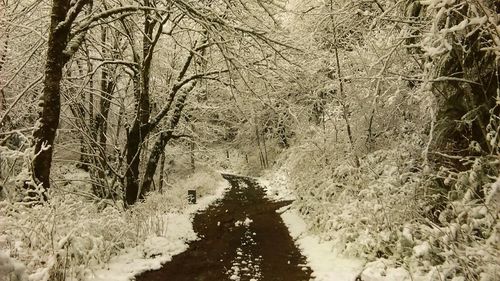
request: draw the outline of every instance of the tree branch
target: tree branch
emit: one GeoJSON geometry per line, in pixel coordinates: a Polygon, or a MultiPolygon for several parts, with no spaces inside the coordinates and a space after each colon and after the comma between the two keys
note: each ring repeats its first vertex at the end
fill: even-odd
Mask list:
{"type": "Polygon", "coordinates": [[[75,30],[72,34],[72,36],[76,36],[76,34],[83,32],[84,32],[89,29],[90,25],[94,22],[117,14],[129,12],[134,12],[140,10],[153,10],[155,9],[150,7],[136,6],[126,6],[122,7],[119,7],[103,11],[89,18],[88,18],[78,25],[75,30]]]}
{"type": "Polygon", "coordinates": [[[67,29],[68,31],[78,15],[79,15],[85,5],[89,3],[89,0],[78,0],[69,10],[64,21],[61,22],[57,25],[56,30],[67,29]]]}

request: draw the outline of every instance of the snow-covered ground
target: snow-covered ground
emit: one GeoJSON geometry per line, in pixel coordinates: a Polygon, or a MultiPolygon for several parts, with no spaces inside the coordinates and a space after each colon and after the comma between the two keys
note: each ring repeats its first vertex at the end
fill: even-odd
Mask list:
{"type": "Polygon", "coordinates": [[[219,185],[214,194],[199,199],[195,205],[191,205],[180,213],[169,213],[165,214],[165,234],[162,236],[149,236],[143,244],[133,248],[123,250],[123,253],[111,259],[109,263],[104,265],[102,268],[94,270],[91,275],[86,279],[89,281],[126,281],[130,280],[137,274],[150,270],[155,270],[161,268],[161,265],[171,260],[173,256],[187,250],[189,242],[198,239],[197,235],[194,231],[192,225],[193,215],[197,212],[205,209],[218,199],[222,198],[229,185],[225,180],[219,185]]]}
{"type": "MultiPolygon", "coordinates": [[[[352,281],[356,280],[373,281],[395,281],[412,280],[410,276],[408,272],[402,268],[397,266],[391,261],[383,259],[379,259],[373,262],[368,262],[361,258],[351,257],[347,257],[342,254],[345,245],[340,239],[325,240],[319,235],[310,230],[304,218],[297,209],[296,205],[286,206],[278,210],[284,222],[287,226],[291,234],[302,253],[308,259],[308,264],[313,271],[312,276],[315,281],[352,281]]],[[[266,188],[268,197],[274,200],[295,200],[296,196],[289,185],[287,176],[282,170],[266,175],[271,180],[261,179],[260,184],[266,188]]],[[[429,280],[420,278],[415,280],[429,280]]]]}
{"type": "Polygon", "coordinates": [[[161,264],[170,260],[172,256],[185,250],[189,241],[196,240],[197,236],[192,227],[192,218],[197,211],[204,209],[223,196],[229,185],[218,173],[210,169],[200,169],[192,175],[186,176],[167,187],[164,194],[155,193],[147,197],[145,201],[137,204],[128,210],[120,209],[120,202],[104,201],[99,203],[88,199],[84,192],[89,190],[89,175],[70,166],[57,175],[65,185],[52,190],[51,199],[47,204],[31,207],[5,201],[0,202],[0,281],[49,281],[56,280],[121,281],[130,280],[134,275],[152,269],[160,268],[161,264]],[[196,189],[198,196],[197,204],[191,206],[187,201],[187,189],[196,189]]]}
{"type": "MultiPolygon", "coordinates": [[[[395,160],[403,154],[396,150],[375,152],[363,159],[358,170],[346,164],[327,167],[314,174],[303,165],[294,170],[292,161],[268,173],[260,182],[266,189],[268,197],[274,200],[296,200],[290,205],[278,210],[296,244],[307,259],[316,281],[442,281],[463,281],[467,280],[498,281],[500,274],[499,254],[500,232],[498,217],[500,206],[500,179],[478,181],[480,166],[457,175],[457,179],[449,179],[465,185],[464,196],[448,204],[455,209],[444,209],[439,216],[440,225],[412,216],[418,213],[421,202],[414,200],[415,192],[422,184],[417,174],[408,171],[409,162],[401,161],[399,167],[395,160]],[[485,202],[475,200],[470,186],[477,184],[485,189],[485,202]],[[479,273],[475,279],[464,278],[472,270],[479,273]],[[360,172],[369,168],[370,173],[360,172]]],[[[0,281],[49,281],[56,273],[65,280],[109,281],[125,281],[144,271],[158,268],[177,254],[187,249],[187,243],[197,238],[192,227],[192,215],[223,196],[228,184],[218,173],[202,171],[172,185],[166,193],[149,196],[146,200],[126,212],[108,202],[84,201],[80,193],[85,187],[85,176],[65,171],[63,179],[67,180],[66,186],[59,188],[47,205],[25,207],[6,202],[0,202],[0,281]],[[187,187],[197,189],[201,197],[196,205],[188,205],[185,196],[187,187]]],[[[236,257],[227,273],[228,279],[237,280],[249,276],[259,277],[261,257],[250,255],[242,249],[237,249],[236,257]]],[[[248,228],[254,222],[249,218],[235,222],[235,226],[248,228]]],[[[254,233],[247,231],[241,243],[253,244],[254,233]]]]}
{"type": "Polygon", "coordinates": [[[314,168],[307,164],[309,160],[300,150],[297,155],[292,152],[282,163],[267,174],[260,183],[267,188],[267,195],[274,200],[295,200],[292,204],[279,210],[293,237],[307,259],[317,281],[352,281],[356,279],[366,281],[440,281],[444,280],[461,281],[469,280],[492,281],[500,280],[500,225],[498,219],[500,207],[500,178],[481,179],[481,163],[478,159],[472,169],[455,175],[449,181],[464,196],[447,202],[448,206],[440,212],[437,223],[425,217],[426,206],[430,205],[432,197],[421,193],[425,190],[425,176],[410,171],[414,164],[405,152],[409,149],[397,147],[391,150],[382,150],[368,155],[357,169],[346,163],[335,163],[325,166],[319,165],[314,168]],[[479,189],[484,190],[486,200],[482,201],[474,192],[479,189]]]}
{"type": "Polygon", "coordinates": [[[323,241],[316,235],[309,233],[305,221],[295,209],[287,209],[281,215],[282,219],[289,229],[291,235],[294,239],[304,255],[307,257],[309,265],[313,271],[312,275],[316,281],[352,281],[358,276],[361,271],[364,262],[360,259],[340,257],[336,245],[331,241],[323,241]]]}
{"type": "MultiPolygon", "coordinates": [[[[316,281],[354,281],[363,268],[364,261],[362,259],[342,257],[339,253],[338,245],[331,241],[324,241],[318,236],[308,231],[308,226],[304,219],[294,206],[285,206],[278,210],[292,237],[304,256],[306,256],[308,263],[313,272],[312,275],[316,281]]],[[[265,188],[269,198],[277,201],[284,200],[296,200],[295,195],[288,185],[286,175],[275,173],[267,176],[274,178],[272,180],[260,179],[260,184],[265,188]]]]}

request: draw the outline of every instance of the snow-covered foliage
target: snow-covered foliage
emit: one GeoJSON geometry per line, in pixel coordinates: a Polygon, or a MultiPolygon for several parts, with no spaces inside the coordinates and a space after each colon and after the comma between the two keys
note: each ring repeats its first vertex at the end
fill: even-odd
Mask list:
{"type": "Polygon", "coordinates": [[[21,263],[10,257],[8,253],[2,252],[0,250],[0,281],[21,281],[26,279],[25,272],[25,266],[21,263]]]}
{"type": "MultiPolygon", "coordinates": [[[[123,210],[121,201],[103,200],[97,203],[94,196],[84,196],[91,193],[88,174],[83,172],[77,172],[73,169],[67,169],[63,185],[51,190],[48,203],[32,206],[6,201],[0,201],[0,276],[8,276],[6,280],[27,280],[23,264],[26,266],[29,280],[83,280],[92,274],[92,270],[106,263],[124,249],[129,249],[144,244],[144,258],[149,258],[163,254],[158,248],[145,245],[155,240],[167,239],[172,246],[165,247],[161,251],[175,250],[186,243],[182,239],[195,239],[194,233],[180,231],[174,235],[171,226],[177,230],[175,220],[188,209],[187,189],[196,189],[200,198],[208,198],[215,193],[223,180],[219,173],[206,169],[201,169],[185,180],[181,180],[169,187],[164,194],[152,193],[142,202],[127,210],[123,210]],[[184,232],[191,236],[182,237],[184,232]]],[[[191,226],[187,215],[187,227],[191,226]]]]}
{"type": "Polygon", "coordinates": [[[361,257],[368,261],[361,275],[362,280],[495,280],[500,277],[499,252],[498,244],[500,238],[498,216],[500,211],[499,196],[500,177],[491,168],[498,166],[498,160],[486,163],[478,157],[471,169],[460,173],[433,173],[420,169],[409,152],[419,148],[401,144],[391,149],[375,151],[360,159],[360,167],[355,167],[342,160],[328,165],[314,163],[313,158],[297,148],[282,159],[285,163],[276,174],[271,174],[272,179],[269,185],[286,186],[294,191],[295,201],[292,207],[299,211],[308,223],[309,232],[334,243],[337,253],[355,257],[361,257]],[[439,175],[448,174],[446,181],[448,193],[441,193],[435,183],[439,175]]]}
{"type": "Polygon", "coordinates": [[[436,0],[425,0],[420,3],[426,6],[429,15],[433,17],[431,29],[424,36],[422,44],[424,51],[427,56],[436,58],[452,50],[454,45],[461,41],[465,44],[461,44],[465,49],[467,48],[465,41],[474,35],[479,30],[482,34],[481,36],[489,37],[488,41],[483,43],[482,50],[494,52],[496,56],[500,56],[500,38],[498,34],[497,15],[496,16],[491,3],[460,1],[436,0]]]}
{"type": "MultiPolygon", "coordinates": [[[[304,219],[300,214],[297,209],[284,207],[285,210],[277,210],[282,213],[281,217],[288,228],[292,237],[293,237],[301,251],[307,257],[308,265],[313,271],[312,275],[315,281],[348,280],[355,280],[359,273],[363,267],[363,260],[358,258],[353,258],[343,257],[339,254],[337,246],[334,241],[322,239],[320,235],[309,232],[307,224],[304,219]]],[[[289,190],[286,186],[274,183],[267,186],[279,189],[278,193],[289,190]]]]}
{"type": "MultiPolygon", "coordinates": [[[[321,258],[326,248],[335,247],[337,253],[367,260],[358,277],[363,280],[488,281],[499,280],[500,142],[500,33],[497,1],[435,0],[387,0],[235,1],[159,1],[157,14],[147,8],[119,16],[110,12],[108,20],[93,24],[107,4],[97,2],[85,9],[71,8],[78,21],[68,27],[83,40],[81,49],[69,47],[74,54],[65,67],[62,81],[52,81],[63,89],[55,95],[63,103],[45,104],[48,109],[61,106],[62,112],[55,148],[49,191],[33,179],[35,151],[27,132],[41,128],[34,109],[41,94],[45,60],[49,14],[48,1],[20,1],[0,2],[0,74],[0,134],[0,280],[82,280],[93,274],[92,270],[113,259],[111,273],[96,274],[102,281],[119,271],[129,278],[143,266],[158,267],[160,262],[148,260],[159,255],[166,262],[172,253],[184,250],[186,240],[195,238],[189,223],[190,208],[185,199],[187,189],[195,189],[200,197],[208,199],[222,178],[204,165],[257,175],[274,164],[268,195],[280,199],[295,199],[287,219],[305,218],[307,225],[291,233],[309,256],[315,256],[318,280],[329,280],[328,263],[335,260],[321,258]],[[158,163],[158,172],[146,176],[161,184],[164,194],[152,193],[143,201],[124,211],[121,200],[123,185],[133,206],[146,163],[158,163]],[[167,131],[173,139],[156,150],[155,140],[167,131]],[[140,38],[156,40],[139,53],[140,38]],[[91,174],[80,172],[66,163],[76,163],[91,174]],[[35,194],[36,203],[23,201],[29,193],[35,194]],[[301,236],[305,231],[314,236],[313,240],[301,236]],[[37,204],[47,194],[50,201],[37,204]],[[131,260],[134,266],[122,266],[131,260]]],[[[128,0],[108,3],[114,12],[125,3],[136,3],[128,0]]],[[[89,1],[71,1],[75,5],[87,5],[89,1]]],[[[39,162],[38,168],[50,167],[49,163],[39,162]]]]}
{"type": "Polygon", "coordinates": [[[338,253],[366,259],[367,263],[358,277],[362,280],[496,280],[500,279],[499,216],[500,210],[496,198],[500,166],[498,134],[499,130],[498,29],[498,4],[490,1],[377,1],[373,3],[340,0],[313,4],[295,1],[302,14],[288,20],[293,28],[312,33],[302,36],[302,43],[313,50],[302,74],[316,78],[304,81],[296,91],[301,99],[305,90],[317,94],[313,105],[297,101],[293,104],[298,122],[292,147],[277,161],[274,173],[269,174],[270,195],[294,197],[293,209],[305,219],[309,233],[333,243],[338,253]],[[274,189],[273,185],[285,185],[292,194],[280,194],[282,189],[274,189]],[[319,118],[312,118],[315,109],[319,118]]]}

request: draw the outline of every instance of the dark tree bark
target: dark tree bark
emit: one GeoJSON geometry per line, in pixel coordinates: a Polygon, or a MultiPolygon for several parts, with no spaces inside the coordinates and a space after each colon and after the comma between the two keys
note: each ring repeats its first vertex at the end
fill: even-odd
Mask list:
{"type": "Polygon", "coordinates": [[[256,124],[255,129],[256,139],[259,150],[259,157],[261,165],[262,168],[266,168],[265,160],[261,145],[260,138],[260,133],[257,125],[256,124]]]}
{"type": "MultiPolygon", "coordinates": [[[[149,11],[145,11],[143,35],[142,58],[142,64],[139,58],[135,55],[135,60],[141,67],[135,74],[133,81],[134,85],[134,90],[136,102],[136,117],[130,130],[127,135],[127,168],[125,176],[126,182],[125,190],[126,206],[134,204],[139,197],[139,176],[140,158],[142,150],[142,145],[144,141],[149,133],[150,102],[149,93],[149,78],[153,54],[153,50],[155,45],[152,41],[155,23],[152,18],[149,11]]],[[[149,0],[145,0],[143,5],[150,6],[149,0]]],[[[158,37],[161,32],[161,24],[157,34],[158,37]]]]}
{"type": "MultiPolygon", "coordinates": [[[[118,9],[112,12],[104,12],[92,17],[92,20],[84,22],[74,34],[71,33],[71,29],[76,19],[86,5],[91,5],[93,0],[77,0],[73,1],[65,0],[52,0],[51,17],[47,50],[43,88],[43,93],[40,104],[41,112],[33,133],[34,139],[34,151],[35,155],[32,161],[33,179],[36,185],[41,185],[45,191],[50,187],[49,179],[54,145],[54,141],[60,118],[61,96],[60,85],[62,78],[62,70],[65,65],[76,52],[84,40],[86,32],[93,21],[108,17],[118,13],[126,12],[128,9],[118,9]]],[[[42,197],[45,197],[45,193],[42,189],[42,197]]],[[[33,188],[33,186],[25,186],[29,188],[33,188]]],[[[32,192],[28,192],[29,197],[32,192]]]]}
{"type": "MultiPolygon", "coordinates": [[[[159,24],[158,29],[153,38],[153,32],[152,19],[147,12],[145,19],[146,19],[143,42],[146,41],[151,43],[143,43],[143,61],[141,69],[134,81],[135,95],[137,106],[136,118],[134,120],[132,127],[127,135],[127,168],[125,176],[126,181],[125,188],[126,206],[132,205],[148,191],[150,187],[152,179],[151,172],[153,177],[157,166],[146,168],[144,180],[148,182],[141,187],[146,188],[146,191],[139,189],[140,185],[140,157],[142,149],[142,145],[149,133],[158,126],[161,121],[169,112],[176,96],[179,91],[189,80],[182,80],[190,67],[194,55],[194,51],[189,54],[177,78],[177,80],[170,90],[167,104],[150,120],[149,79],[149,74],[154,48],[162,32],[162,27],[165,21],[159,24]]],[[[152,162],[156,165],[162,151],[153,148],[152,158],[148,163],[152,162]]],[[[195,83],[193,82],[185,92],[186,95],[191,91],[195,83]]],[[[203,45],[195,50],[196,51],[202,51],[207,47],[203,45]]],[[[172,116],[172,122],[175,118],[178,107],[177,106],[172,116]]],[[[182,96],[178,98],[177,105],[183,99],[187,98],[182,96]]],[[[167,127],[174,129],[178,122],[178,119],[173,126],[167,127]]],[[[182,101],[181,112],[184,105],[182,101]]],[[[163,138],[171,138],[166,136],[164,134],[163,138]]],[[[178,117],[180,119],[180,111],[178,117]]]]}
{"type": "MultiPolygon", "coordinates": [[[[7,54],[8,50],[8,46],[9,36],[7,32],[2,52],[1,51],[0,60],[0,72],[2,71],[3,65],[6,59],[7,54]]],[[[3,90],[4,89],[0,89],[0,111],[4,112],[7,108],[5,94],[3,90]]],[[[0,119],[0,127],[6,128],[7,126],[8,121],[2,122],[0,119]]],[[[2,178],[2,158],[0,155],[0,178],[2,178]]],[[[1,190],[1,185],[0,187],[0,192],[1,190]]]]}
{"type": "MultiPolygon", "coordinates": [[[[60,113],[60,84],[62,77],[62,70],[69,58],[68,52],[65,51],[68,45],[71,25],[76,17],[81,11],[88,1],[81,0],[76,2],[72,8],[70,1],[64,0],[53,0],[52,3],[50,28],[48,41],[43,88],[43,95],[41,101],[41,112],[35,129],[33,133],[35,144],[35,156],[32,162],[33,174],[33,178],[36,184],[41,184],[46,191],[50,186],[49,179],[53,153],[54,141],[59,123],[60,113]]],[[[45,193],[41,192],[44,198],[45,193]]]]}
{"type": "MultiPolygon", "coordinates": [[[[86,107],[87,101],[86,103],[87,98],[85,92],[82,90],[80,98],[81,99],[73,111],[74,114],[80,121],[81,128],[89,128],[88,124],[86,123],[87,119],[87,111],[86,107]]],[[[89,172],[89,167],[88,144],[84,136],[81,133],[80,142],[80,160],[77,166],[85,171],[89,172]]],[[[79,75],[82,76],[85,74],[78,60],[77,64],[79,71],[79,75]]]]}
{"type": "Polygon", "coordinates": [[[268,155],[266,141],[266,136],[265,131],[262,131],[262,140],[264,156],[264,160],[265,168],[268,168],[269,166],[268,155]]]}
{"type": "MultiPolygon", "coordinates": [[[[80,129],[76,132],[79,136],[80,140],[80,160],[76,166],[88,172],[89,170],[88,154],[87,150],[88,144],[86,140],[86,131],[89,127],[86,121],[86,110],[85,106],[86,102],[85,94],[81,93],[79,97],[80,101],[79,102],[71,103],[69,104],[69,108],[72,113],[74,117],[74,121],[75,127],[80,129]]],[[[72,85],[68,88],[67,95],[72,96],[76,95],[78,91],[76,87],[72,85]]],[[[68,71],[67,75],[69,79],[73,72],[68,71]]],[[[79,74],[83,76],[83,72],[80,68],[79,74]]]]}
{"type": "Polygon", "coordinates": [[[126,206],[132,205],[136,202],[138,198],[139,184],[139,169],[142,140],[141,136],[146,132],[141,132],[138,122],[135,122],[130,130],[127,134],[127,155],[126,153],[127,169],[125,175],[126,184],[125,191],[126,206]]]}
{"type": "MultiPolygon", "coordinates": [[[[112,76],[114,70],[112,66],[106,65],[101,68],[101,77],[100,86],[102,95],[100,99],[100,111],[96,118],[96,130],[98,133],[98,142],[103,150],[102,157],[106,157],[107,134],[108,120],[110,109],[111,101],[113,97],[113,92],[115,87],[115,83],[112,76]]],[[[105,46],[107,41],[107,29],[103,27],[101,31],[101,41],[103,48],[102,52],[104,56],[108,51],[105,46]]]]}
{"type": "MultiPolygon", "coordinates": [[[[91,131],[90,132],[93,139],[97,139],[97,133],[94,126],[95,122],[94,105],[94,80],[93,75],[91,75],[89,81],[89,89],[90,87],[88,102],[89,118],[88,122],[91,131]]],[[[89,57],[87,59],[87,68],[88,73],[93,73],[94,69],[93,65],[89,57]]],[[[87,53],[87,57],[88,55],[89,56],[88,52],[87,53]]]]}
{"type": "Polygon", "coordinates": [[[174,137],[173,133],[179,122],[181,117],[183,108],[184,108],[187,97],[189,93],[194,88],[195,84],[194,82],[178,99],[173,113],[170,120],[167,130],[161,133],[159,137],[154,146],[149,158],[143,180],[141,191],[141,198],[150,191],[151,186],[156,170],[157,165],[163,151],[170,140],[174,137]]]}
{"type": "Polygon", "coordinates": [[[2,51],[0,57],[0,71],[2,71],[4,63],[5,63],[7,55],[9,48],[9,35],[8,32],[5,36],[5,42],[4,40],[2,51]]]}
{"type": "Polygon", "coordinates": [[[161,194],[163,191],[163,183],[165,171],[165,165],[166,157],[164,149],[161,153],[160,162],[160,172],[159,179],[158,190],[161,194]]]}
{"type": "Polygon", "coordinates": [[[125,206],[129,206],[134,204],[137,201],[139,192],[139,176],[140,158],[142,150],[142,145],[149,131],[149,127],[147,122],[149,117],[149,105],[149,100],[146,100],[147,95],[142,94],[140,74],[137,72],[133,79],[135,96],[138,103],[136,106],[137,108],[136,117],[130,129],[127,133],[127,141],[126,148],[127,146],[126,160],[127,168],[125,174],[125,206]]]}
{"type": "Polygon", "coordinates": [[[166,145],[172,137],[172,131],[168,131],[162,132],[155,143],[155,144],[149,158],[144,176],[142,185],[140,198],[143,198],[150,190],[151,186],[158,162],[164,150],[166,145]]]}
{"type": "Polygon", "coordinates": [[[127,169],[125,175],[126,184],[125,188],[126,206],[133,205],[139,197],[139,176],[140,158],[142,150],[142,145],[144,141],[149,133],[149,125],[148,120],[150,115],[149,108],[149,97],[148,93],[143,93],[144,89],[148,89],[147,85],[141,88],[141,81],[145,81],[138,76],[141,75],[149,75],[149,73],[142,72],[141,74],[137,74],[134,78],[134,90],[137,102],[137,108],[136,117],[131,128],[127,134],[127,152],[126,156],[127,164],[127,169]]]}
{"type": "MultiPolygon", "coordinates": [[[[0,57],[0,72],[2,71],[4,63],[5,63],[7,56],[9,45],[9,36],[8,32],[5,36],[5,40],[3,44],[3,50],[1,50],[0,57]]],[[[0,91],[0,110],[4,111],[7,107],[5,95],[5,94],[2,88],[0,91]]],[[[4,124],[0,124],[0,126],[4,126],[4,124]]]]}
{"type": "MultiPolygon", "coordinates": [[[[112,75],[114,72],[114,67],[109,65],[105,65],[101,67],[100,88],[101,95],[99,101],[99,111],[96,115],[95,119],[94,134],[95,139],[94,140],[97,145],[96,154],[94,162],[97,165],[93,172],[97,175],[96,181],[93,185],[94,194],[101,198],[108,198],[113,191],[108,189],[107,183],[105,179],[106,175],[106,170],[109,170],[108,164],[107,145],[107,134],[108,120],[111,102],[115,85],[112,75]]],[[[101,27],[101,42],[103,59],[106,58],[107,53],[110,53],[106,46],[107,40],[107,27],[101,27]]]]}
{"type": "MultiPolygon", "coordinates": [[[[190,144],[190,163],[192,171],[194,172],[196,168],[195,159],[195,149],[196,143],[195,145],[194,139],[191,139],[190,144]]],[[[195,129],[194,125],[191,123],[191,130],[194,134],[194,129],[195,129]]]]}

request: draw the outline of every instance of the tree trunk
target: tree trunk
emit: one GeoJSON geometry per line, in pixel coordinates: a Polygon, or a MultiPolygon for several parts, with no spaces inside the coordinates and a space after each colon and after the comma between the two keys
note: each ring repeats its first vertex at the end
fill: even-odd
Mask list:
{"type": "MultiPolygon", "coordinates": [[[[46,200],[45,192],[50,186],[50,172],[52,161],[54,141],[59,123],[60,113],[60,84],[62,77],[62,70],[66,62],[64,53],[67,43],[69,34],[70,26],[66,25],[59,25],[64,21],[70,7],[70,2],[63,0],[52,0],[51,20],[45,69],[45,74],[43,86],[43,94],[41,100],[41,112],[35,129],[33,134],[35,145],[35,156],[32,161],[33,173],[33,178],[36,185],[41,184],[43,188],[42,192],[42,196],[46,200]]],[[[37,194],[29,193],[29,196],[37,194]]]]}
{"type": "MultiPolygon", "coordinates": [[[[80,160],[77,164],[76,167],[84,170],[88,172],[89,171],[88,158],[86,135],[85,131],[88,127],[86,123],[85,95],[81,93],[80,98],[81,99],[79,102],[71,103],[70,102],[69,107],[75,120],[74,122],[80,142],[80,160]]],[[[68,96],[75,96],[78,92],[75,86],[70,86],[68,89],[68,96]]],[[[70,78],[73,72],[68,71],[68,78],[70,78]]]]}
{"type": "MultiPolygon", "coordinates": [[[[101,198],[107,198],[112,192],[107,185],[106,176],[105,171],[109,170],[107,163],[107,132],[109,112],[115,84],[111,76],[113,70],[111,66],[106,65],[101,68],[101,75],[100,88],[101,96],[99,102],[99,112],[95,118],[95,126],[94,131],[95,143],[97,143],[97,155],[95,156],[96,172],[97,176],[96,183],[93,188],[95,195],[101,198]]],[[[105,59],[106,54],[109,52],[106,47],[107,37],[107,29],[103,26],[101,29],[101,37],[102,53],[105,59]]]]}
{"type": "Polygon", "coordinates": [[[346,124],[346,128],[349,141],[354,160],[356,167],[359,167],[359,160],[354,149],[354,142],[351,128],[349,120],[349,106],[345,100],[346,96],[344,92],[343,81],[341,75],[341,69],[339,56],[339,52],[337,44],[336,31],[335,25],[333,28],[335,56],[337,68],[337,77],[339,81],[339,87],[341,99],[342,111],[343,118],[346,124]]]}
{"type": "MultiPolygon", "coordinates": [[[[101,70],[101,91],[102,95],[100,99],[100,113],[96,117],[97,130],[99,137],[98,141],[103,151],[102,157],[106,157],[107,134],[107,130],[108,120],[111,102],[115,85],[114,81],[112,79],[111,75],[113,71],[112,67],[108,66],[103,66],[101,70]]],[[[107,39],[107,33],[106,28],[102,28],[101,35],[101,42],[103,46],[103,54],[108,53],[105,47],[107,39]]]]}
{"type": "Polygon", "coordinates": [[[269,166],[268,158],[267,147],[265,137],[266,137],[265,135],[265,131],[263,131],[262,134],[262,140],[264,152],[264,160],[265,168],[268,168],[269,166]]]}
{"type": "Polygon", "coordinates": [[[148,161],[146,169],[143,180],[142,187],[140,192],[141,198],[150,191],[150,187],[153,180],[154,175],[156,171],[157,164],[162,152],[167,144],[169,140],[173,138],[173,132],[180,120],[183,108],[184,108],[185,102],[190,91],[194,88],[194,83],[188,92],[187,91],[179,97],[175,108],[167,129],[166,131],[161,133],[156,143],[155,144],[148,161]]]}
{"type": "Polygon", "coordinates": [[[256,132],[256,139],[259,150],[259,156],[261,167],[265,168],[265,162],[261,146],[260,141],[260,136],[258,127],[257,124],[255,128],[256,132]]]}
{"type": "Polygon", "coordinates": [[[161,153],[160,164],[160,172],[159,179],[158,190],[161,194],[163,191],[163,182],[164,176],[165,170],[164,172],[165,167],[165,163],[166,159],[165,152],[163,149],[161,153]]]}
{"type": "MultiPolygon", "coordinates": [[[[97,133],[95,130],[94,121],[94,92],[93,94],[94,88],[94,84],[93,75],[91,75],[89,79],[89,86],[90,92],[89,90],[88,106],[89,118],[88,122],[90,130],[90,133],[93,139],[96,139],[97,133]]],[[[93,73],[93,65],[89,58],[87,58],[87,72],[88,74],[93,73]]]]}
{"type": "MultiPolygon", "coordinates": [[[[191,139],[190,146],[190,163],[192,171],[195,171],[195,144],[194,139],[191,139]]],[[[190,124],[190,125],[192,133],[194,134],[195,127],[193,123],[190,124]]]]}
{"type": "Polygon", "coordinates": [[[140,159],[143,143],[149,133],[149,125],[148,121],[149,117],[149,97],[148,93],[144,93],[144,89],[148,88],[141,85],[146,80],[138,78],[139,74],[138,73],[134,80],[134,90],[137,102],[138,102],[137,107],[136,118],[130,130],[127,134],[127,153],[126,157],[127,161],[127,170],[125,175],[126,181],[125,191],[126,197],[126,206],[133,205],[139,197],[139,173],[140,159]]]}
{"type": "MultiPolygon", "coordinates": [[[[125,193],[126,195],[126,206],[132,205],[140,198],[142,194],[139,190],[139,175],[140,157],[143,143],[149,133],[150,102],[149,97],[149,77],[152,60],[152,52],[154,47],[151,43],[151,39],[153,34],[155,23],[150,15],[150,11],[144,11],[143,45],[142,54],[143,62],[133,78],[134,87],[134,91],[136,102],[136,117],[127,138],[127,164],[125,193]]],[[[143,5],[150,6],[149,0],[145,0],[143,5]]]]}
{"type": "MultiPolygon", "coordinates": [[[[80,99],[82,99],[78,102],[74,112],[76,113],[75,117],[80,121],[76,124],[80,126],[81,130],[90,128],[87,123],[87,111],[85,107],[87,103],[87,98],[85,92],[81,90],[80,99]]],[[[81,132],[80,141],[80,160],[76,167],[88,172],[90,168],[89,165],[88,144],[85,140],[84,133],[81,132]]],[[[76,63],[78,68],[78,72],[80,76],[84,77],[84,72],[80,63],[77,59],[76,63]]],[[[76,88],[75,91],[76,94],[76,88]]]]}
{"type": "MultiPolygon", "coordinates": [[[[154,119],[150,124],[149,75],[153,54],[153,50],[162,31],[162,24],[159,25],[155,36],[153,36],[155,23],[149,12],[145,12],[145,18],[143,42],[143,61],[139,70],[134,79],[134,90],[137,107],[137,111],[135,120],[131,130],[128,135],[127,152],[127,164],[125,192],[126,196],[126,206],[134,204],[138,198],[142,198],[145,193],[149,191],[150,187],[156,168],[159,156],[152,154],[148,162],[141,190],[139,190],[139,174],[140,156],[143,142],[151,131],[158,126],[159,122],[166,116],[175,97],[183,85],[175,85],[171,88],[167,105],[156,115],[154,119]],[[153,42],[150,38],[154,38],[153,42]]],[[[167,128],[173,131],[177,125],[186,97],[196,84],[196,80],[189,86],[185,86],[183,94],[178,98],[177,105],[172,115],[170,124],[167,128]]],[[[190,52],[177,78],[178,83],[182,80],[188,69],[194,56],[194,52],[190,52]]],[[[151,5],[149,1],[145,0],[145,6],[151,5]]]]}
{"type": "Polygon", "coordinates": [[[278,124],[278,130],[277,128],[278,133],[279,141],[280,146],[284,148],[289,148],[289,146],[287,134],[287,130],[286,125],[284,120],[280,120],[278,124]]]}
{"type": "MultiPolygon", "coordinates": [[[[3,65],[6,60],[6,58],[8,50],[9,34],[7,32],[3,50],[0,56],[0,72],[2,71],[3,65]]],[[[0,89],[0,111],[3,112],[7,109],[7,103],[5,95],[3,89],[0,89]]],[[[0,121],[0,127],[6,128],[9,126],[6,126],[8,122],[8,118],[4,123],[0,121]]],[[[0,154],[0,178],[2,178],[2,158],[0,154]]],[[[1,192],[1,188],[0,186],[0,190],[1,192]]]]}
{"type": "Polygon", "coordinates": [[[154,175],[156,171],[157,164],[164,150],[166,145],[172,136],[172,131],[167,131],[161,133],[156,142],[153,148],[148,161],[142,185],[141,192],[141,198],[150,191],[151,185],[153,181],[154,175]]]}
{"type": "Polygon", "coordinates": [[[126,184],[125,188],[126,206],[131,206],[137,201],[139,193],[139,173],[140,155],[142,150],[142,146],[143,138],[146,134],[146,130],[140,128],[140,123],[136,120],[130,130],[127,134],[127,152],[126,156],[127,164],[127,169],[125,175],[126,184]]]}
{"type": "MultiPolygon", "coordinates": [[[[147,83],[148,79],[139,79],[139,77],[135,77],[134,82],[134,89],[137,101],[137,109],[136,118],[131,129],[127,135],[127,169],[125,177],[126,181],[125,191],[126,195],[126,205],[128,206],[132,205],[140,198],[141,194],[139,191],[139,173],[140,159],[143,143],[150,131],[148,120],[150,115],[149,108],[149,95],[143,91],[148,90],[148,86],[144,86],[145,81],[147,83]]],[[[145,75],[149,75],[149,73],[141,73],[145,75]]]]}
{"type": "MultiPolygon", "coordinates": [[[[3,45],[3,49],[0,55],[0,72],[2,71],[4,63],[5,63],[7,55],[9,48],[9,34],[8,32],[5,36],[5,41],[3,45]]],[[[3,89],[0,89],[0,110],[4,111],[5,110],[7,109],[7,103],[3,89]]],[[[2,125],[2,127],[6,124],[0,124],[1,127],[2,125]]]]}

